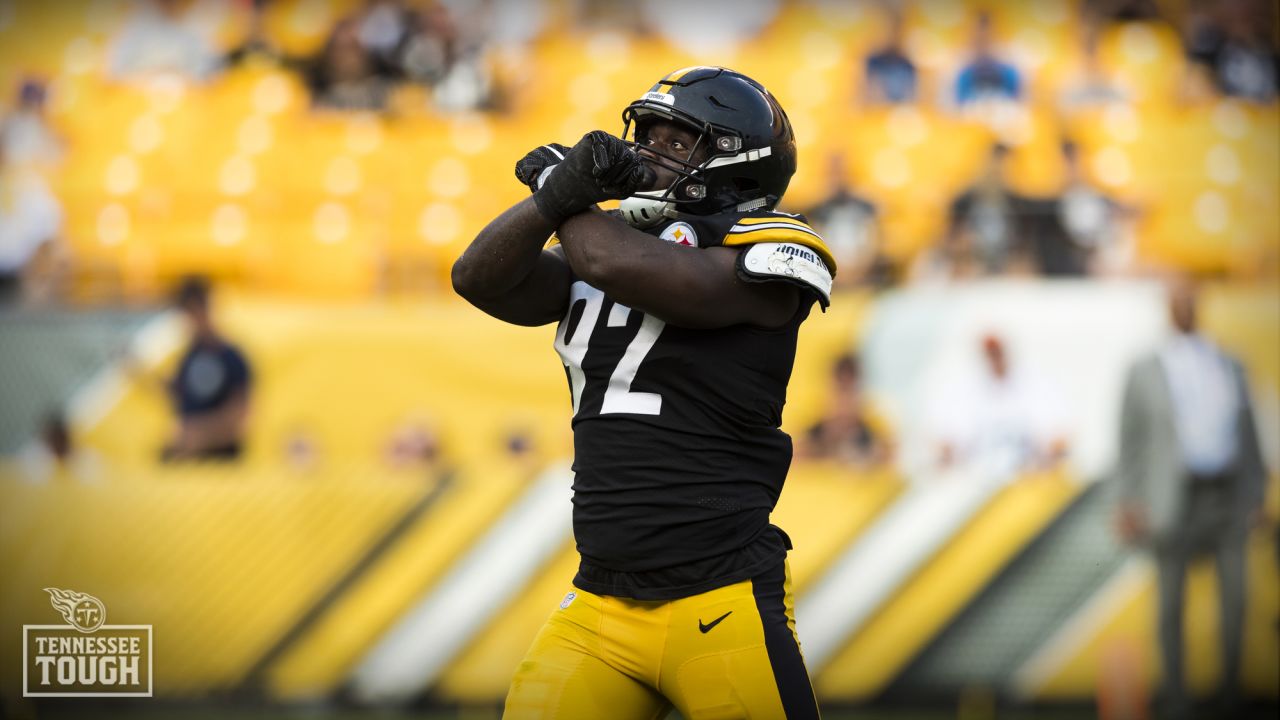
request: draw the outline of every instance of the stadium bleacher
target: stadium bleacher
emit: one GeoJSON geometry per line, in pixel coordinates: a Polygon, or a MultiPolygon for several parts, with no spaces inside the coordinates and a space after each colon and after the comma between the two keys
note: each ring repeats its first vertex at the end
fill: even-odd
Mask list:
{"type": "MultiPolygon", "coordinates": [[[[570,142],[588,128],[620,129],[619,108],[651,82],[652,69],[695,63],[685,49],[622,35],[546,35],[521,52],[522,74],[506,114],[453,116],[421,107],[392,116],[309,113],[306,89],[292,71],[259,63],[238,66],[201,85],[163,76],[128,85],[105,77],[102,64],[115,14],[87,4],[77,28],[75,4],[55,13],[35,3],[17,3],[18,15],[7,27],[10,83],[20,70],[50,77],[52,118],[73,150],[53,178],[69,220],[66,237],[85,272],[117,272],[131,297],[152,297],[181,275],[197,271],[256,290],[363,298],[384,291],[389,268],[416,267],[438,286],[458,251],[492,213],[520,197],[521,187],[509,181],[511,159],[532,137],[570,142]],[[44,38],[39,53],[28,47],[32,34],[44,38]]],[[[791,109],[806,168],[822,167],[824,153],[840,152],[848,158],[850,178],[882,207],[885,251],[904,264],[942,236],[947,201],[971,180],[995,137],[1015,147],[1008,166],[1011,186],[1028,195],[1050,196],[1062,183],[1059,141],[1068,135],[1082,146],[1089,174],[1101,187],[1141,207],[1140,250],[1144,260],[1211,272],[1249,273],[1260,258],[1274,257],[1279,231],[1269,205],[1280,190],[1280,115],[1275,108],[1226,99],[1181,97],[1176,83],[1185,71],[1179,37],[1169,25],[1134,23],[1112,27],[1098,42],[1104,71],[1135,95],[1132,102],[1062,118],[1055,107],[1054,86],[1077,60],[1075,15],[996,3],[999,35],[1031,66],[1030,105],[994,126],[980,118],[949,115],[929,102],[868,113],[855,105],[861,58],[880,38],[882,15],[865,8],[836,22],[807,3],[786,3],[771,28],[729,64],[761,78],[791,109]]],[[[939,89],[966,48],[966,15],[919,11],[906,18],[927,85],[939,89]]],[[[310,51],[330,25],[315,12],[342,12],[326,3],[272,3],[274,39],[283,46],[310,51]]],[[[801,171],[787,196],[791,207],[804,208],[822,197],[822,173],[801,171]]],[[[511,61],[495,49],[489,62],[498,67],[511,61]]]]}

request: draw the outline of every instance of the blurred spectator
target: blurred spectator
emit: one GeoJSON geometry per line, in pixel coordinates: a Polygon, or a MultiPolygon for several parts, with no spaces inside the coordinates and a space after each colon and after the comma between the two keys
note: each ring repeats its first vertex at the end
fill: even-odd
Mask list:
{"type": "Polygon", "coordinates": [[[337,24],[318,57],[313,60],[307,74],[313,103],[316,107],[341,110],[381,110],[385,108],[392,89],[393,69],[381,61],[361,44],[356,20],[346,19],[337,24]]]}
{"type": "Polygon", "coordinates": [[[458,112],[480,109],[494,110],[503,107],[506,100],[487,56],[489,45],[495,41],[494,32],[504,32],[504,50],[519,48],[530,36],[501,27],[510,24],[511,18],[498,23],[494,14],[507,13],[513,18],[522,18],[536,27],[538,9],[534,3],[521,4],[507,0],[507,2],[487,5],[488,13],[480,6],[451,6],[448,13],[443,4],[419,14],[414,33],[402,54],[402,64],[408,77],[418,77],[432,67],[422,60],[430,54],[420,50],[416,55],[410,51],[416,47],[438,45],[447,62],[443,76],[434,82],[432,102],[437,109],[458,112]]]}
{"type": "Polygon", "coordinates": [[[98,480],[100,466],[98,457],[94,454],[76,446],[69,426],[63,414],[55,411],[46,417],[34,442],[28,444],[20,453],[19,461],[25,479],[35,482],[47,482],[55,480],[72,480],[91,482],[98,480]]]}
{"type": "Polygon", "coordinates": [[[564,16],[572,19],[575,31],[589,34],[605,31],[632,31],[643,36],[651,34],[653,30],[646,19],[647,11],[643,4],[629,0],[565,0],[564,16]]]}
{"type": "Polygon", "coordinates": [[[879,226],[876,208],[870,201],[854,193],[848,184],[843,155],[836,153],[829,156],[827,170],[827,184],[831,193],[804,214],[821,232],[835,258],[839,271],[836,281],[836,287],[852,287],[865,281],[877,287],[892,285],[892,270],[879,251],[879,226]]]}
{"type": "Polygon", "coordinates": [[[0,144],[0,304],[31,296],[31,291],[42,278],[57,274],[60,269],[51,257],[55,251],[55,245],[62,229],[63,213],[61,206],[40,174],[31,169],[8,164],[4,146],[0,144]]]}
{"type": "Polygon", "coordinates": [[[1280,87],[1280,57],[1274,41],[1274,5],[1253,0],[1223,0],[1210,4],[1193,20],[1188,39],[1188,54],[1191,60],[1204,66],[1218,90],[1224,95],[1265,103],[1274,102],[1280,87]]]}
{"type": "Polygon", "coordinates": [[[1084,181],[1080,166],[1078,148],[1068,140],[1061,145],[1068,180],[1062,193],[1055,198],[1022,200],[1016,228],[1019,235],[1029,240],[1039,273],[1048,276],[1082,276],[1104,262],[1112,268],[1122,263],[1119,230],[1125,208],[1084,181]]]}
{"type": "Polygon", "coordinates": [[[425,477],[439,478],[445,471],[438,433],[429,422],[419,419],[406,421],[394,429],[384,449],[383,455],[385,464],[393,471],[407,471],[421,474],[425,477]]]}
{"type": "Polygon", "coordinates": [[[534,435],[527,426],[511,426],[505,434],[503,441],[503,448],[506,458],[523,469],[531,475],[541,469],[543,464],[542,459],[537,450],[537,445],[534,435]]]}
{"type": "Polygon", "coordinates": [[[868,105],[913,103],[917,96],[918,70],[904,49],[904,23],[900,12],[891,10],[889,14],[889,35],[884,45],[865,59],[863,99],[868,105]]]}
{"type": "Polygon", "coordinates": [[[451,6],[443,2],[428,2],[411,5],[400,0],[368,0],[359,13],[337,24],[321,57],[313,62],[308,74],[316,106],[343,109],[383,110],[387,109],[412,111],[422,95],[394,93],[404,81],[432,89],[431,104],[441,110],[462,111],[491,106],[495,100],[492,76],[483,56],[489,30],[486,13],[464,6],[451,6]]]}
{"type": "Polygon", "coordinates": [[[21,167],[47,167],[55,164],[62,159],[64,143],[50,125],[46,117],[46,86],[39,79],[27,78],[20,84],[14,106],[0,122],[0,149],[7,163],[21,167]]]}
{"type": "Polygon", "coordinates": [[[42,446],[46,449],[54,460],[60,463],[66,463],[71,457],[73,448],[69,429],[63,417],[59,414],[55,414],[48,417],[43,425],[40,438],[42,446]]]}
{"type": "Polygon", "coordinates": [[[448,74],[434,87],[433,104],[438,109],[451,112],[462,112],[479,109],[490,109],[502,107],[504,101],[494,85],[491,73],[477,49],[473,52],[463,53],[450,65],[448,74]]]}
{"type": "Polygon", "coordinates": [[[1057,99],[1058,111],[1069,116],[1075,113],[1097,107],[1126,102],[1130,99],[1130,93],[1109,76],[1102,64],[1099,53],[1099,32],[1092,27],[1081,32],[1081,51],[1079,68],[1061,83],[1057,99]]]}
{"type": "Polygon", "coordinates": [[[362,47],[381,60],[388,63],[394,62],[395,53],[404,41],[408,33],[410,11],[401,0],[366,0],[364,7],[356,20],[356,33],[362,47]]]}
{"type": "Polygon", "coordinates": [[[118,79],[157,73],[174,73],[193,79],[204,79],[216,69],[218,56],[205,34],[186,18],[187,3],[182,0],[142,0],[135,7],[112,44],[109,61],[110,74],[118,79]]]}
{"type": "Polygon", "coordinates": [[[951,202],[946,235],[940,247],[924,257],[913,273],[917,279],[935,277],[962,279],[988,274],[999,274],[1029,266],[1031,258],[1025,236],[1020,235],[1017,224],[1027,204],[1025,199],[1011,190],[1004,180],[1004,165],[1009,152],[1006,146],[997,143],[992,145],[987,162],[975,183],[951,202]]]}
{"type": "Polygon", "coordinates": [[[860,467],[884,464],[891,458],[891,446],[883,431],[877,427],[867,406],[861,382],[861,365],[857,355],[845,354],[838,357],[832,369],[829,408],[823,417],[807,430],[800,454],[809,459],[836,460],[860,467]]]}
{"type": "Polygon", "coordinates": [[[169,391],[178,421],[177,434],[163,452],[162,459],[169,461],[195,459],[235,460],[241,456],[249,405],[251,382],[250,368],[244,354],[220,334],[212,320],[209,285],[201,278],[190,278],[183,282],[177,294],[176,305],[188,321],[191,339],[169,384],[169,391]]]}
{"type": "Polygon", "coordinates": [[[1056,387],[1033,370],[1012,365],[1004,339],[995,334],[986,334],[980,341],[982,372],[951,384],[934,398],[928,420],[938,467],[944,469],[959,466],[978,467],[986,471],[1012,475],[1030,470],[1051,467],[1065,459],[1068,449],[1067,428],[1060,397],[1056,387]]]}
{"type": "MultiPolygon", "coordinates": [[[[1033,268],[1038,274],[1050,277],[1077,277],[1086,274],[1089,248],[1080,245],[1067,229],[1064,215],[1066,195],[1056,197],[1042,198],[1026,198],[1021,201],[1015,225],[1016,232],[1027,241],[1032,258],[1033,268]]],[[[1088,204],[1103,199],[1095,194],[1076,197],[1076,202],[1085,203],[1077,209],[1086,215],[1081,219],[1091,224],[1106,219],[1087,215],[1106,208],[1088,204]]]]}
{"type": "MultiPolygon", "coordinates": [[[[518,50],[540,36],[546,29],[553,15],[558,12],[573,14],[601,4],[600,0],[564,0],[490,0],[484,4],[473,3],[458,7],[452,7],[455,24],[459,26],[461,34],[474,36],[482,34],[486,43],[508,50],[513,49],[518,50]]],[[[620,28],[635,26],[622,23],[600,29],[616,34],[620,28]]]]}
{"type": "Polygon", "coordinates": [[[313,472],[320,466],[322,458],[320,444],[314,433],[302,425],[293,428],[286,436],[283,449],[284,460],[287,467],[295,473],[304,474],[313,472]]]}
{"type": "Polygon", "coordinates": [[[753,0],[747,3],[736,0],[703,0],[699,2],[684,0],[642,0],[639,4],[644,27],[662,36],[678,48],[690,42],[690,28],[696,28],[701,52],[711,48],[731,47],[747,42],[764,30],[777,14],[781,4],[779,0],[753,0]]]}
{"type": "Polygon", "coordinates": [[[1020,100],[1022,92],[1022,80],[1017,68],[996,56],[995,52],[991,16],[983,11],[976,18],[972,42],[972,57],[960,70],[954,85],[954,101],[958,106],[1020,100]]]}
{"type": "Polygon", "coordinates": [[[1078,147],[1068,140],[1061,145],[1066,181],[1063,191],[1057,197],[1029,198],[1013,191],[1003,178],[1009,149],[1001,144],[993,144],[989,159],[977,181],[952,202],[947,232],[941,246],[922,257],[913,270],[914,279],[961,279],[984,275],[1040,273],[1049,276],[1081,276],[1095,271],[1114,272],[1127,267],[1131,260],[1124,225],[1134,211],[1096,189],[1084,179],[1078,147]]]}
{"type": "MultiPolygon", "coordinates": [[[[1127,269],[1132,263],[1133,249],[1127,226],[1137,210],[1100,191],[1085,178],[1079,148],[1074,142],[1065,141],[1062,145],[1066,174],[1066,186],[1058,202],[1058,219],[1073,247],[1083,253],[1084,269],[1087,274],[1102,275],[1113,274],[1127,269]]],[[[1042,266],[1042,271],[1049,271],[1042,266]]]]}
{"type": "Polygon", "coordinates": [[[249,19],[249,26],[245,39],[237,46],[228,51],[221,60],[221,64],[227,68],[258,63],[284,67],[297,66],[299,61],[288,56],[286,52],[273,41],[266,29],[263,2],[253,2],[250,10],[249,19]]]}
{"type": "Polygon", "coordinates": [[[447,8],[439,4],[432,4],[418,11],[404,16],[400,40],[392,50],[395,62],[407,80],[431,86],[443,81],[459,58],[460,44],[459,30],[447,8]]]}
{"type": "Polygon", "coordinates": [[[1188,281],[1178,281],[1170,291],[1170,319],[1176,332],[1160,350],[1138,361],[1130,371],[1125,389],[1120,429],[1118,533],[1129,544],[1141,544],[1154,552],[1159,574],[1159,639],[1164,671],[1161,716],[1190,718],[1191,708],[1184,684],[1182,631],[1186,569],[1192,558],[1213,553],[1217,563],[1222,651],[1222,717],[1231,717],[1238,708],[1245,593],[1245,540],[1250,523],[1260,518],[1266,475],[1244,371],[1239,362],[1197,331],[1197,289],[1188,281]]]}
{"type": "Polygon", "coordinates": [[[1109,23],[1143,22],[1161,19],[1161,12],[1157,0],[1085,0],[1081,12],[1086,23],[1098,28],[1109,23]]]}

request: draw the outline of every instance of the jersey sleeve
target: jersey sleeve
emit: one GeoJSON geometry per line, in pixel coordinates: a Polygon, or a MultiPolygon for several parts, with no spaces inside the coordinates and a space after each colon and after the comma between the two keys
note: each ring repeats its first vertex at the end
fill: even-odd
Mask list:
{"type": "Polygon", "coordinates": [[[775,212],[769,212],[742,216],[736,220],[726,233],[722,244],[728,247],[745,246],[746,250],[739,256],[738,265],[739,274],[745,280],[753,282],[784,281],[799,285],[816,293],[824,310],[829,305],[831,289],[836,267],[833,256],[820,236],[801,216],[775,212]]]}

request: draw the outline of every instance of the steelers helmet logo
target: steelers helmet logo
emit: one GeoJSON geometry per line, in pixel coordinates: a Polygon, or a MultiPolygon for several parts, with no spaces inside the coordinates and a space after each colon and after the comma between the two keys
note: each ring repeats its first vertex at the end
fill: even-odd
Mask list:
{"type": "Polygon", "coordinates": [[[677,244],[694,247],[698,247],[697,236],[693,229],[688,223],[682,222],[676,222],[666,228],[660,235],[661,239],[677,244]]]}

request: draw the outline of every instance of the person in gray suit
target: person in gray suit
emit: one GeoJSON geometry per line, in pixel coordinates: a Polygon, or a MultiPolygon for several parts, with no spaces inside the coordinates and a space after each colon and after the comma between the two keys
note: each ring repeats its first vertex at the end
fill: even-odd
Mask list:
{"type": "Polygon", "coordinates": [[[1221,639],[1223,651],[1222,710],[1232,714],[1240,709],[1239,683],[1245,597],[1245,540],[1249,527],[1260,519],[1266,475],[1244,371],[1240,363],[1196,330],[1196,289],[1190,281],[1178,281],[1170,290],[1170,316],[1175,333],[1158,351],[1138,361],[1129,372],[1122,407],[1118,477],[1120,499],[1116,527],[1124,542],[1152,550],[1158,567],[1159,585],[1158,633],[1164,670],[1161,716],[1188,717],[1192,708],[1184,686],[1182,623],[1187,564],[1197,555],[1212,554],[1216,560],[1221,612],[1221,639]]]}

